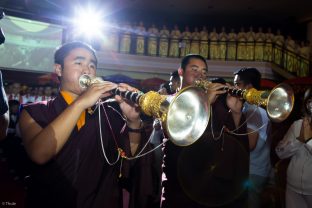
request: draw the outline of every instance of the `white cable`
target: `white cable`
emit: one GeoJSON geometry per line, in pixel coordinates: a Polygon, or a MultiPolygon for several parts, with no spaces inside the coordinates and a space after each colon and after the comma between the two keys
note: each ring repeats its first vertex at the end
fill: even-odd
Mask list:
{"type": "MultiPolygon", "coordinates": [[[[112,162],[109,161],[106,154],[103,143],[102,133],[101,122],[101,118],[100,107],[98,106],[102,106],[103,110],[104,108],[103,104],[107,102],[103,101],[105,102],[98,101],[95,109],[99,108],[99,122],[100,130],[99,128],[100,134],[100,138],[102,151],[105,158],[108,164],[111,165],[111,166],[116,164],[120,158],[120,153],[118,150],[118,155],[116,161],[112,162]]],[[[162,146],[167,140],[154,148],[153,149],[146,152],[142,154],[142,153],[146,148],[151,139],[151,136],[146,143],[145,143],[143,147],[137,155],[133,157],[126,157],[125,159],[129,160],[133,160],[144,156],[154,151],[158,148],[162,146]]],[[[116,112],[125,120],[125,119],[117,110],[116,112]]],[[[109,107],[113,108],[110,106],[109,106],[109,107]]]]}
{"type": "Polygon", "coordinates": [[[116,164],[119,161],[120,157],[120,152],[117,150],[118,153],[116,161],[112,162],[109,161],[106,154],[103,143],[102,132],[102,130],[101,125],[102,127],[101,118],[100,107],[101,105],[103,108],[104,109],[104,106],[102,106],[104,104],[101,103],[99,101],[97,105],[99,106],[98,112],[99,110],[98,116],[99,114],[99,124],[100,138],[102,151],[105,158],[108,164],[112,166],[116,164]]]}
{"type": "Polygon", "coordinates": [[[168,141],[169,140],[165,140],[165,141],[154,148],[140,155],[139,154],[134,157],[126,158],[129,160],[131,160],[139,158],[144,156],[154,151],[158,148],[160,147],[168,141]]]}
{"type": "MultiPolygon", "coordinates": [[[[262,126],[255,130],[251,132],[243,133],[235,133],[235,131],[236,131],[242,127],[245,123],[247,123],[248,119],[249,121],[250,119],[254,114],[254,113],[258,110],[256,109],[260,107],[258,105],[249,116],[240,126],[235,129],[228,132],[229,133],[233,135],[241,136],[246,135],[247,135],[257,132],[264,127],[268,125],[269,124],[263,124],[262,126]]],[[[217,137],[214,136],[213,126],[212,113],[212,109],[211,111],[210,109],[211,125],[211,131],[213,139],[216,141],[220,139],[224,132],[224,130],[225,126],[222,127],[221,131],[219,136],[217,137]]],[[[211,105],[210,108],[211,109],[211,105]]]]}

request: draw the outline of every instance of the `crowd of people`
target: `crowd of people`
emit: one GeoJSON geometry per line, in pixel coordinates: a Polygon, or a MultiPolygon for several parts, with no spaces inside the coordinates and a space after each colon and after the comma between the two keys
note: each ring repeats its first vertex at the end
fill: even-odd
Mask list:
{"type": "Polygon", "coordinates": [[[294,40],[291,35],[283,35],[279,28],[274,32],[268,27],[265,31],[261,26],[255,30],[251,27],[247,29],[243,27],[239,29],[221,27],[220,30],[214,27],[210,29],[205,26],[201,27],[194,27],[192,31],[187,25],[182,29],[176,24],[170,29],[164,24],[160,29],[153,24],[147,28],[142,21],[137,24],[126,23],[112,25],[108,30],[104,31],[106,37],[106,41],[100,41],[100,50],[106,50],[124,53],[131,53],[133,54],[176,58],[183,57],[187,54],[200,54],[205,58],[211,60],[228,60],[251,61],[265,61],[277,64],[290,72],[302,77],[310,75],[309,64],[311,57],[311,43],[307,40],[294,40]]]}
{"type": "MultiPolygon", "coordinates": [[[[204,132],[198,140],[189,146],[178,146],[168,138],[166,128],[159,118],[154,120],[152,129],[147,128],[149,120],[141,114],[140,105],[112,93],[112,89],[123,91],[138,92],[138,89],[123,83],[103,82],[96,82],[83,89],[79,84],[79,77],[84,74],[96,77],[97,57],[93,47],[81,42],[68,42],[57,49],[54,56],[54,70],[60,81],[58,91],[53,94],[51,88],[39,90],[40,99],[27,97],[27,93],[14,97],[20,86],[15,84],[7,88],[7,97],[2,87],[0,100],[1,110],[1,132],[7,134],[8,112],[15,112],[17,128],[13,134],[21,139],[25,151],[31,163],[27,176],[25,207],[120,207],[124,208],[169,207],[225,207],[248,207],[253,208],[262,207],[264,203],[262,195],[274,174],[270,160],[271,142],[270,138],[271,122],[266,112],[262,107],[248,103],[239,97],[229,95],[224,86],[235,89],[260,89],[261,73],[255,68],[242,68],[233,72],[233,86],[221,78],[211,80],[207,77],[208,65],[205,58],[199,54],[184,54],[178,69],[171,73],[168,82],[160,86],[159,94],[167,95],[166,100],[172,100],[176,94],[192,85],[198,80],[210,80],[203,99],[210,110],[209,122],[204,132]],[[16,101],[17,109],[8,105],[7,99],[16,101]],[[55,96],[49,100],[43,96],[55,96]]],[[[286,198],[287,207],[311,207],[312,203],[312,181],[308,179],[311,172],[312,132],[311,111],[312,107],[311,88],[304,97],[304,118],[294,123],[275,150],[281,158],[292,157],[288,172],[286,198]],[[301,175],[294,172],[301,170],[301,175]]]]}
{"type": "Polygon", "coordinates": [[[8,100],[15,100],[19,102],[20,104],[31,103],[41,101],[49,100],[54,97],[55,97],[58,91],[58,88],[51,85],[43,85],[37,86],[23,85],[19,83],[15,82],[14,83],[10,83],[5,86],[4,86],[7,96],[8,100]]]}

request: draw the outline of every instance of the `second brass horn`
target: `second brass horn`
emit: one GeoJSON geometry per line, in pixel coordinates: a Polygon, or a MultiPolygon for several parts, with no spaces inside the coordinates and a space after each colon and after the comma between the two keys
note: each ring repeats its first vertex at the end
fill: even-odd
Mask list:
{"type": "MultiPolygon", "coordinates": [[[[247,90],[236,89],[232,89],[226,88],[226,89],[230,95],[235,96],[242,98],[251,104],[258,105],[262,105],[260,106],[266,107],[266,111],[271,121],[276,122],[281,122],[288,118],[294,106],[294,93],[292,88],[288,84],[282,83],[273,88],[271,91],[260,91],[253,88],[247,90]]],[[[198,87],[200,87],[206,90],[209,88],[209,81],[203,80],[199,80],[194,84],[198,87]]]]}
{"type": "MultiPolygon", "coordinates": [[[[165,96],[153,91],[150,91],[146,93],[142,93],[126,91],[121,91],[117,88],[111,91],[113,94],[118,95],[131,101],[139,105],[144,114],[158,118],[163,122],[165,130],[170,140],[175,144],[179,146],[187,146],[198,140],[204,132],[208,124],[210,112],[207,102],[204,89],[197,87],[187,87],[174,96],[165,96]]],[[[100,77],[91,77],[88,75],[82,75],[79,79],[79,83],[80,87],[85,88],[96,82],[104,82],[100,77]]]]}

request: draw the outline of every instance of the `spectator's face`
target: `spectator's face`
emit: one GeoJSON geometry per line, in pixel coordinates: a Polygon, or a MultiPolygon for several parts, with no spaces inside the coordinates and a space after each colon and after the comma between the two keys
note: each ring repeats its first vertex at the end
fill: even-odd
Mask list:
{"type": "Polygon", "coordinates": [[[175,93],[180,86],[180,80],[176,78],[175,80],[171,75],[169,82],[170,89],[172,93],[175,93]]]}
{"type": "Polygon", "coordinates": [[[15,94],[19,94],[20,92],[20,84],[18,83],[14,83],[12,86],[12,93],[15,94]]]}
{"type": "Polygon", "coordinates": [[[44,89],[43,87],[39,87],[38,90],[38,95],[43,95],[44,89]]]}
{"type": "Polygon", "coordinates": [[[4,87],[6,94],[11,94],[12,92],[12,85],[4,85],[4,87]]]}
{"type": "Polygon", "coordinates": [[[54,95],[54,96],[58,94],[58,88],[53,88],[52,91],[52,95],[54,95]]]}
{"type": "Polygon", "coordinates": [[[58,64],[56,65],[56,72],[61,78],[61,90],[65,90],[70,92],[76,95],[80,95],[84,90],[79,86],[79,82],[78,81],[80,76],[84,74],[89,74],[87,75],[95,76],[96,74],[96,60],[94,56],[89,50],[82,48],[77,48],[73,50],[65,57],[64,61],[64,65],[63,69],[57,68],[58,67],[62,67],[58,64]]]}
{"type": "Polygon", "coordinates": [[[310,113],[308,114],[312,115],[312,98],[309,98],[306,102],[306,108],[308,112],[306,113],[310,113]]]}
{"type": "Polygon", "coordinates": [[[33,87],[32,95],[38,95],[38,88],[36,86],[34,89],[33,87]]]}
{"type": "Polygon", "coordinates": [[[34,90],[33,89],[32,87],[28,87],[27,90],[27,94],[32,94],[30,93],[34,90]]]}
{"type": "Polygon", "coordinates": [[[167,95],[168,94],[166,88],[162,87],[164,88],[162,88],[157,92],[162,95],[167,95]]]}
{"type": "Polygon", "coordinates": [[[205,62],[200,59],[194,58],[192,58],[186,66],[184,70],[183,71],[183,87],[186,87],[194,84],[195,81],[201,79],[207,79],[207,68],[205,62]]]}
{"type": "Polygon", "coordinates": [[[245,81],[240,80],[240,76],[239,75],[235,75],[234,78],[234,82],[233,80],[234,86],[235,88],[240,89],[245,89],[250,88],[250,85],[247,85],[243,82],[245,81]]]}
{"type": "Polygon", "coordinates": [[[45,87],[44,94],[46,96],[51,96],[52,92],[52,88],[50,87],[45,87]]]}

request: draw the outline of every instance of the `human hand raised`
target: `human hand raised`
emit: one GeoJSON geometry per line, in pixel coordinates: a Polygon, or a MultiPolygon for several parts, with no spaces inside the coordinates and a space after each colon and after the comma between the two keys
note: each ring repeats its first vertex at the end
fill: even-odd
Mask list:
{"type": "MultiPolygon", "coordinates": [[[[228,108],[232,111],[230,112],[237,113],[241,113],[241,112],[243,105],[243,100],[241,98],[228,94],[226,100],[226,101],[228,108]]],[[[230,89],[235,87],[229,85],[228,83],[227,85],[230,89]]]]}
{"type": "Polygon", "coordinates": [[[300,134],[299,138],[304,142],[311,138],[312,137],[312,133],[311,118],[307,116],[306,115],[303,119],[302,125],[301,127],[300,134]]]}
{"type": "Polygon", "coordinates": [[[209,104],[213,104],[216,100],[219,95],[222,94],[226,93],[225,86],[226,88],[226,85],[219,83],[209,83],[207,91],[207,96],[208,102],[209,104]]]}
{"type": "Polygon", "coordinates": [[[75,102],[79,104],[83,109],[86,109],[94,105],[98,100],[106,97],[111,96],[111,90],[115,89],[118,85],[115,83],[114,83],[107,81],[103,81],[101,82],[95,83],[91,85],[77,98],[75,102]]]}
{"type": "MultiPolygon", "coordinates": [[[[119,104],[123,114],[126,118],[129,126],[132,123],[138,123],[139,120],[140,122],[140,116],[139,118],[140,113],[139,106],[131,101],[128,100],[123,98],[118,95],[116,95],[115,98],[116,100],[119,104]]],[[[127,91],[135,92],[139,91],[135,88],[129,85],[124,83],[117,84],[120,91],[127,91]]]]}

